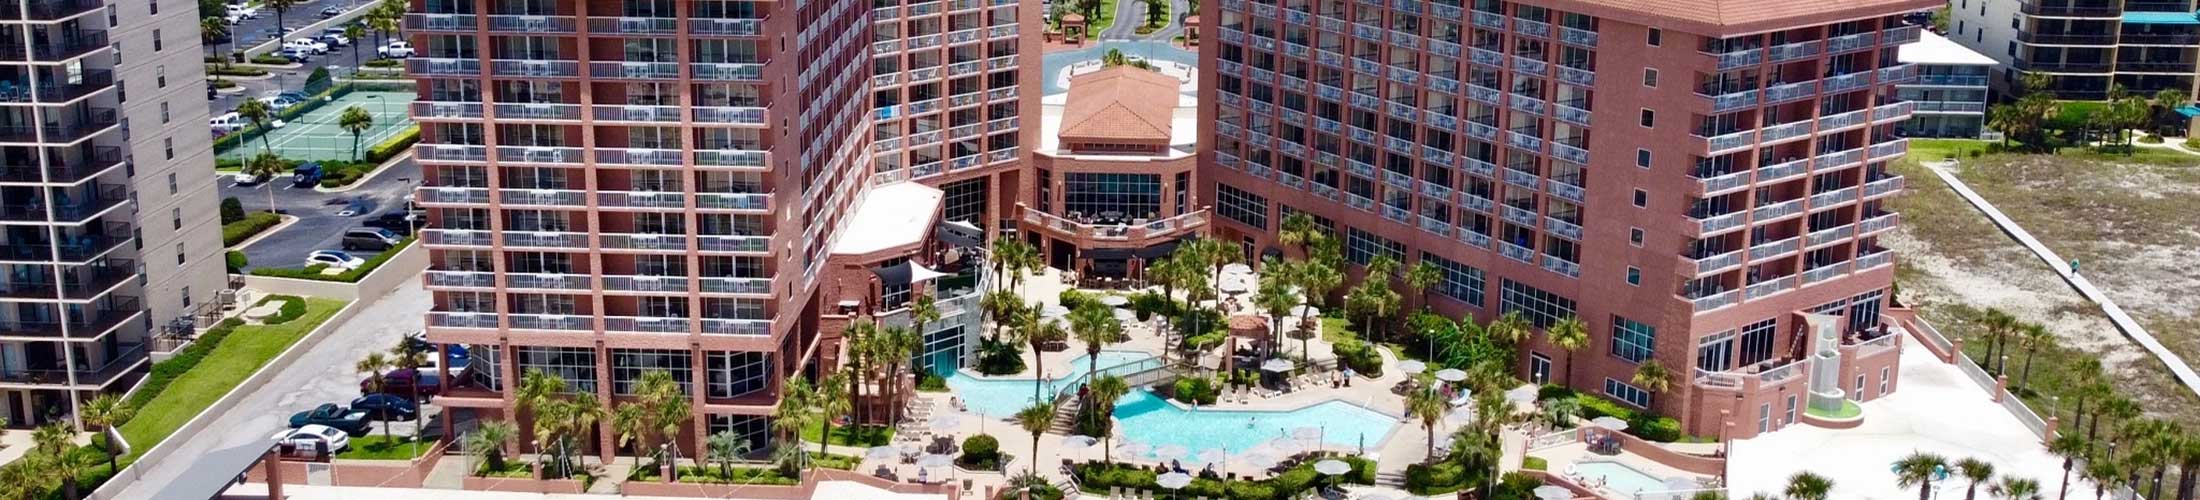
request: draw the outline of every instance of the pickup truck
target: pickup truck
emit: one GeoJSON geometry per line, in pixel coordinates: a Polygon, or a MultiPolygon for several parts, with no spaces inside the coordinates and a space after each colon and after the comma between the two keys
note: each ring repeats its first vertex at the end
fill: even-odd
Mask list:
{"type": "Polygon", "coordinates": [[[323,425],[355,435],[363,434],[367,431],[370,422],[368,412],[355,410],[332,403],[325,403],[313,409],[296,413],[289,418],[289,425],[292,429],[312,425],[323,425]]]}

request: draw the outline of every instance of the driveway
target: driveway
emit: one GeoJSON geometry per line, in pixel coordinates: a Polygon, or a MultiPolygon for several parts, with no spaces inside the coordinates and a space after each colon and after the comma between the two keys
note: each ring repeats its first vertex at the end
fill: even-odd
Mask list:
{"type": "MultiPolygon", "coordinates": [[[[340,249],[341,232],[360,225],[367,218],[387,211],[402,210],[405,196],[419,183],[420,168],[408,155],[351,191],[339,193],[323,193],[309,187],[290,187],[287,175],[271,181],[278,210],[300,220],[243,248],[249,262],[247,270],[262,267],[300,267],[306,255],[314,250],[340,249]],[[364,200],[372,207],[363,214],[345,217],[337,214],[354,200],[364,200]]],[[[238,186],[226,176],[221,179],[221,197],[237,197],[248,212],[266,210],[268,203],[268,185],[238,186]]],[[[352,252],[364,258],[380,252],[352,252]]]]}
{"type": "MultiPolygon", "coordinates": [[[[407,334],[423,327],[419,320],[431,306],[430,297],[415,277],[389,294],[374,301],[326,337],[300,354],[302,358],[239,400],[239,406],[207,410],[218,417],[203,432],[187,436],[171,436],[171,440],[182,440],[172,459],[139,465],[147,467],[141,479],[128,486],[117,498],[158,498],[156,487],[170,483],[193,464],[188,458],[264,439],[287,426],[288,416],[326,402],[346,403],[359,395],[358,382],[364,374],[352,371],[353,364],[368,353],[388,350],[407,334]]],[[[391,430],[402,436],[409,433],[414,424],[402,421],[391,430]]],[[[441,427],[436,421],[422,422],[423,427],[432,431],[441,427]]]]}

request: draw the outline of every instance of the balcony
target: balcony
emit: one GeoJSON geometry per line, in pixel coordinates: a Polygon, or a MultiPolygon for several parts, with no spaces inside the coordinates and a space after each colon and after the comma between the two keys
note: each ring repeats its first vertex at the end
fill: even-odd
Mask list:
{"type": "Polygon", "coordinates": [[[431,246],[476,247],[487,247],[493,244],[493,239],[489,231],[477,230],[461,230],[429,228],[421,230],[421,241],[425,244],[431,246]]]}
{"type": "Polygon", "coordinates": [[[693,79],[703,81],[720,81],[761,82],[764,64],[758,63],[694,63],[690,65],[694,73],[693,79]]]}
{"type": "Polygon", "coordinates": [[[1542,269],[1571,278],[1579,278],[1580,274],[1580,266],[1576,263],[1561,259],[1555,256],[1545,255],[1542,262],[1542,269]]]}
{"type": "Polygon", "coordinates": [[[1758,168],[1758,184],[1769,184],[1792,179],[1805,173],[1812,158],[1801,158],[1758,168]]]}
{"type": "Polygon", "coordinates": [[[129,224],[120,222],[108,222],[101,226],[90,226],[87,231],[71,235],[65,230],[58,245],[48,241],[18,241],[0,245],[0,261],[51,262],[85,263],[101,257],[122,245],[132,241],[134,237],[129,224]]]}
{"type": "Polygon", "coordinates": [[[1118,242],[1125,245],[1152,242],[1203,227],[1207,224],[1207,214],[1204,210],[1158,220],[1131,219],[1116,223],[1093,221],[1078,221],[1026,207],[1023,211],[1023,221],[1033,226],[1045,228],[1079,240],[1104,244],[1108,242],[1118,242]]]}
{"type": "Polygon", "coordinates": [[[1716,59],[1716,66],[1719,71],[1727,71],[1760,64],[1765,61],[1765,50],[1753,48],[1743,50],[1715,53],[1703,53],[1716,59]]]}
{"type": "Polygon", "coordinates": [[[702,323],[702,333],[712,335],[767,336],[771,334],[772,324],[771,320],[762,319],[703,318],[702,323]]]}
{"type": "MultiPolygon", "coordinates": [[[[68,331],[68,340],[79,342],[100,340],[123,324],[133,322],[146,313],[138,297],[116,295],[105,304],[90,304],[86,306],[87,315],[69,314],[73,317],[65,325],[68,331]]],[[[0,321],[0,337],[24,338],[36,340],[57,340],[62,338],[63,323],[53,321],[16,319],[18,320],[0,321]]],[[[49,315],[52,309],[47,309],[49,315]]]]}
{"type": "Polygon", "coordinates": [[[674,317],[638,317],[608,316],[603,319],[605,331],[621,333],[673,333],[684,334],[690,332],[690,324],[688,318],[674,317]]]}
{"type": "Polygon", "coordinates": [[[1982,75],[1924,74],[1919,76],[1912,85],[1931,86],[1987,87],[1988,83],[1987,77],[1982,75]]]}
{"type": "Polygon", "coordinates": [[[604,290],[608,292],[674,293],[684,294],[690,290],[688,277],[682,276],[630,275],[607,275],[602,278],[604,290]]]}
{"type": "Polygon", "coordinates": [[[607,233],[599,235],[602,248],[609,250],[675,251],[687,251],[690,237],[684,234],[619,233],[618,233],[607,233]]]}
{"type": "Polygon", "coordinates": [[[1803,213],[1803,199],[1798,198],[1782,202],[1762,204],[1751,211],[1753,218],[1760,223],[1779,219],[1803,213]]]}
{"type": "Polygon", "coordinates": [[[1505,257],[1523,263],[1533,263],[1535,254],[1533,250],[1520,245],[1504,241],[1497,241],[1497,246],[1500,254],[1505,257]]]}
{"type": "Polygon", "coordinates": [[[1736,211],[1729,213],[1705,217],[1692,215],[1688,217],[1695,222],[1693,237],[1700,237],[1713,234],[1740,227],[1748,213],[1747,211],[1736,211]]]}
{"type": "Polygon", "coordinates": [[[1893,228],[1898,223],[1899,213],[1884,213],[1863,219],[1857,223],[1860,236],[1866,236],[1893,228]]]}
{"type": "Polygon", "coordinates": [[[549,103],[498,103],[492,108],[498,119],[546,121],[578,121],[581,117],[581,107],[577,104],[549,103]]]}
{"type": "Polygon", "coordinates": [[[1847,240],[1852,234],[1853,225],[1843,225],[1810,232],[1805,237],[1805,248],[1809,249],[1842,242],[1847,240]]]}
{"type": "Polygon", "coordinates": [[[1864,185],[1863,196],[1866,200],[1894,193],[1903,189],[1905,180],[1903,176],[1893,176],[1868,182],[1864,185]]]}
{"type": "Polygon", "coordinates": [[[472,288],[489,289],[496,287],[496,278],[495,273],[486,271],[461,271],[430,269],[424,273],[426,286],[432,288],[472,288]]]}
{"type": "Polygon", "coordinates": [[[0,165],[0,182],[60,184],[72,184],[98,176],[123,164],[120,148],[112,146],[96,146],[96,147],[61,150],[49,150],[47,165],[42,168],[36,165],[35,158],[21,158],[10,161],[8,165],[0,165]]]}
{"type": "Polygon", "coordinates": [[[482,65],[480,59],[468,58],[413,57],[405,60],[406,71],[413,76],[439,76],[476,77],[482,74],[482,65]]]}
{"type": "Polygon", "coordinates": [[[773,195],[764,193],[727,193],[709,192],[711,193],[696,193],[696,204],[698,209],[707,210],[727,210],[749,212],[758,212],[771,210],[773,195]]]}
{"type": "Polygon", "coordinates": [[[2118,72],[2168,73],[2192,74],[2195,70],[2195,62],[2191,61],[2118,61],[2116,67],[2118,72]]]}
{"type": "Polygon", "coordinates": [[[1814,194],[1809,198],[1811,210],[1819,210],[1842,205],[1857,200],[1859,191],[1856,187],[1850,186],[1814,194]]]}
{"type": "MultiPolygon", "coordinates": [[[[112,87],[114,83],[112,72],[107,70],[84,70],[73,83],[62,84],[42,83],[35,87],[35,93],[41,104],[63,104],[112,87]]],[[[5,96],[0,96],[0,100],[7,102],[29,102],[29,93],[10,92],[5,96]]],[[[60,74],[41,74],[39,79],[48,82],[64,79],[60,74]]],[[[28,81],[18,81],[17,86],[28,87],[28,81]]]]}
{"type": "Polygon", "coordinates": [[[706,277],[700,279],[700,292],[712,294],[771,295],[772,278],[748,277],[706,277]]]}
{"type": "Polygon", "coordinates": [[[540,231],[528,231],[508,230],[501,233],[504,246],[510,248],[526,248],[560,250],[584,250],[589,247],[588,234],[580,232],[540,231]]]}
{"type": "Polygon", "coordinates": [[[1798,60],[1813,57],[1820,53],[1822,42],[1818,40],[1789,43],[1770,47],[1768,51],[1771,62],[1779,63],[1798,60]]]}
{"type": "Polygon", "coordinates": [[[1806,270],[1803,274],[1803,284],[1808,285],[1824,281],[1847,274],[1850,263],[1842,262],[1806,270]]]}
{"type": "Polygon", "coordinates": [[[592,106],[591,115],[595,120],[603,122],[652,123],[677,123],[683,118],[678,106],[626,105],[598,105],[592,106]]]}
{"type": "Polygon", "coordinates": [[[488,31],[494,33],[513,33],[534,34],[538,33],[561,34],[570,34],[576,32],[576,23],[573,16],[525,15],[489,15],[488,20],[488,31]]]}
{"type": "Polygon", "coordinates": [[[1745,287],[1745,298],[1751,300],[1758,299],[1794,289],[1798,283],[1798,275],[1789,275],[1758,282],[1745,287]]]}
{"type": "Polygon", "coordinates": [[[61,296],[64,300],[87,300],[100,297],[124,282],[137,279],[139,271],[134,260],[109,258],[83,265],[63,266],[61,296]]]}
{"type": "Polygon", "coordinates": [[[2020,30],[2017,34],[2017,41],[2035,45],[2113,45],[2117,43],[2118,35],[2111,33],[2046,33],[2029,30],[2020,30]]]}
{"type": "Polygon", "coordinates": [[[686,194],[678,192],[632,191],[600,191],[595,193],[597,206],[605,208],[648,209],[666,209],[677,210],[685,207],[686,194]]]}
{"type": "Polygon", "coordinates": [[[1823,171],[1853,166],[1862,162],[1865,152],[1864,147],[1822,154],[1815,157],[1816,169],[1823,171]]]}
{"type": "Polygon", "coordinates": [[[1859,256],[1855,259],[1855,271],[1860,272],[1876,268],[1887,265],[1892,263],[1894,252],[1890,251],[1883,250],[1859,256]]]}
{"type": "Polygon", "coordinates": [[[1792,254],[1801,248],[1801,237],[1790,237],[1785,239],[1757,244],[1748,248],[1748,258],[1752,261],[1763,261],[1782,257],[1792,254]]]}
{"type": "Polygon", "coordinates": [[[1698,92],[1698,96],[1711,102],[1714,113],[1721,113],[1743,109],[1755,106],[1761,94],[1755,89],[1732,90],[1722,89],[1710,89],[1709,92],[1698,92]]]}
{"type": "Polygon", "coordinates": [[[1922,113],[1976,114],[1984,114],[1988,108],[1987,104],[1983,102],[1934,101],[1915,101],[1915,111],[1922,113]]]}
{"type": "Polygon", "coordinates": [[[25,9],[16,4],[8,4],[0,7],[0,20],[12,20],[53,21],[71,17],[96,10],[103,6],[103,2],[96,0],[57,0],[53,1],[26,2],[29,7],[25,9]]]}
{"type": "Polygon", "coordinates": [[[698,235],[699,251],[707,253],[762,254],[770,252],[771,236],[725,235],[698,235]]]}
{"type": "Polygon", "coordinates": [[[498,194],[501,202],[506,205],[559,207],[568,208],[586,208],[586,192],[580,190],[558,189],[501,189],[498,194]]]}
{"type": "Polygon", "coordinates": [[[1906,137],[1889,141],[1872,144],[1869,148],[1869,160],[1874,161],[1884,161],[1891,160],[1904,154],[1909,150],[1909,141],[1906,137]]]}
{"type": "Polygon", "coordinates": [[[599,148],[595,152],[597,163],[603,165],[675,166],[682,165],[684,156],[680,150],[674,149],[632,148],[624,149],[599,148]]]}
{"type": "Polygon", "coordinates": [[[568,78],[580,76],[579,62],[571,60],[526,59],[490,60],[491,75],[503,77],[550,78],[568,78]]]}
{"type": "Polygon", "coordinates": [[[101,107],[84,107],[85,112],[62,112],[48,113],[49,118],[58,116],[64,122],[74,121],[71,123],[49,123],[43,126],[17,125],[0,126],[0,142],[19,143],[72,144],[116,126],[117,114],[114,109],[101,107]]]}
{"type": "Polygon", "coordinates": [[[692,108],[695,122],[706,123],[748,125],[764,125],[766,121],[766,108],[760,107],[708,106],[697,106],[692,108]]]}
{"type": "Polygon", "coordinates": [[[2021,59],[2017,59],[2015,67],[2027,71],[2067,73],[2107,73],[2112,71],[2112,64],[2107,61],[2037,61],[2021,59]]]}
{"type": "Polygon", "coordinates": [[[712,18],[697,18],[689,20],[689,27],[690,35],[697,36],[712,36],[755,37],[762,36],[762,19],[712,18]]]}
{"type": "Polygon", "coordinates": [[[27,52],[34,62],[64,62],[90,53],[96,50],[110,49],[109,39],[105,31],[77,30],[51,28],[50,32],[34,35],[34,41],[27,45],[14,36],[8,41],[0,44],[0,54],[12,60],[20,60],[27,52]]]}
{"type": "Polygon", "coordinates": [[[1688,301],[1692,304],[1694,312],[1701,313],[1732,305],[1738,301],[1741,290],[1728,290],[1721,292],[1700,295],[1695,297],[1683,296],[1683,299],[1688,301]]]}
{"type": "Polygon", "coordinates": [[[736,150],[704,150],[695,152],[695,158],[694,165],[698,167],[724,167],[740,169],[762,169],[768,167],[768,162],[769,153],[762,151],[736,150]]]}
{"type": "Polygon", "coordinates": [[[583,316],[552,314],[522,314],[516,313],[505,315],[510,327],[514,330],[573,331],[593,331],[596,321],[594,317],[583,316]]]}
{"type": "Polygon", "coordinates": [[[2102,4],[2066,2],[2052,3],[2042,0],[2028,0],[2020,3],[2020,12],[2032,16],[2086,18],[2119,18],[2123,10],[2116,4],[2102,4]]]}
{"type": "Polygon", "coordinates": [[[1683,268],[1694,268],[1694,276],[1702,276],[1733,268],[1741,264],[1744,251],[1737,250],[1718,254],[1696,257],[1684,255],[1680,257],[1683,268]]]}
{"type": "Polygon", "coordinates": [[[478,31],[477,16],[473,14],[427,13],[409,13],[404,16],[401,26],[402,31],[406,33],[470,33],[478,31]]]}
{"type": "Polygon", "coordinates": [[[412,119],[479,119],[484,117],[484,104],[477,102],[456,102],[416,101],[410,104],[412,119]]]}
{"type": "Polygon", "coordinates": [[[118,344],[115,353],[109,355],[106,361],[96,368],[68,370],[64,369],[12,369],[0,370],[0,384],[38,386],[61,386],[78,390],[101,390],[122,376],[149,362],[149,351],[143,343],[131,344],[118,344]]]}
{"type": "Polygon", "coordinates": [[[551,146],[498,146],[496,150],[498,161],[506,163],[525,163],[563,165],[578,165],[582,163],[582,149],[577,147],[551,146]]]}
{"type": "Polygon", "coordinates": [[[427,206],[466,205],[485,205],[489,203],[489,192],[488,188],[423,186],[416,191],[415,196],[418,203],[427,206]]]}
{"type": "Polygon", "coordinates": [[[498,329],[498,318],[495,313],[487,312],[465,312],[431,311],[427,314],[428,326],[439,328],[468,329],[498,329]]]}
{"type": "Polygon", "coordinates": [[[1746,148],[1754,145],[1757,130],[1741,130],[1708,137],[1698,135],[1694,137],[1704,142],[1705,154],[1711,156],[1746,148]]]}
{"type": "MultiPolygon", "coordinates": [[[[613,18],[589,18],[589,29],[592,34],[635,35],[672,35],[678,32],[678,19],[669,17],[617,17],[613,18]]],[[[496,22],[492,17],[492,26],[496,22]]]]}
{"type": "Polygon", "coordinates": [[[506,287],[513,289],[567,291],[592,291],[592,280],[589,275],[581,274],[535,273],[525,273],[513,272],[504,275],[506,287]]]}
{"type": "Polygon", "coordinates": [[[642,80],[664,80],[677,79],[680,75],[679,64],[670,62],[626,61],[611,61],[607,62],[590,62],[589,73],[591,77],[599,79],[642,80]]]}

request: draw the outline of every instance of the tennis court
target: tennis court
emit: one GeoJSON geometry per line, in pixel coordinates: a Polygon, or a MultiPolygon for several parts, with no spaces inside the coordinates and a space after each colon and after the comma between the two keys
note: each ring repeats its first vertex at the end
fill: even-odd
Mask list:
{"type": "MultiPolygon", "coordinates": [[[[264,139],[277,155],[285,159],[311,161],[348,160],[353,158],[354,137],[337,124],[344,110],[356,105],[374,117],[373,126],[360,136],[357,144],[361,153],[411,126],[407,109],[416,95],[412,92],[372,91],[352,91],[299,117],[267,135],[264,139]]],[[[221,154],[220,158],[241,160],[262,151],[262,138],[255,138],[221,154]]]]}

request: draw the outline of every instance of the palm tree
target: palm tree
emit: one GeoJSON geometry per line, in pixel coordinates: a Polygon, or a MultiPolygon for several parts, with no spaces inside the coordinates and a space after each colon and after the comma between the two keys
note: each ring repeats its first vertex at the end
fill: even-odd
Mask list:
{"type": "MultiPolygon", "coordinates": [[[[1252,301],[1256,307],[1267,314],[1271,323],[1270,346],[1280,346],[1282,326],[1292,307],[1299,304],[1300,300],[1291,284],[1296,281],[1297,265],[1281,262],[1271,261],[1264,270],[1252,301]]],[[[1308,346],[1311,334],[1302,337],[1302,355],[1312,360],[1312,354],[1308,346]]]]}
{"type": "Polygon", "coordinates": [[[1832,480],[1812,472],[1806,471],[1801,471],[1790,476],[1784,494],[1794,500],[1826,500],[1834,486],[1832,480]]]}
{"type": "MultiPolygon", "coordinates": [[[[638,466],[640,457],[646,454],[654,455],[653,448],[649,446],[649,438],[645,431],[647,417],[647,410],[640,404],[618,404],[610,415],[610,419],[615,448],[626,448],[629,444],[633,444],[638,466]]],[[[657,465],[662,466],[661,456],[657,465]]]]}
{"type": "Polygon", "coordinates": [[[1427,436],[1425,463],[1434,463],[1433,443],[1435,439],[1434,426],[1441,420],[1448,409],[1448,405],[1441,395],[1434,390],[1434,379],[1425,372],[1419,376],[1421,388],[1411,393],[1406,401],[1407,414],[1420,419],[1427,436]]]}
{"type": "MultiPolygon", "coordinates": [[[[1084,344],[1088,363],[1088,374],[1099,374],[1098,359],[1104,347],[1122,335],[1123,327],[1110,308],[1096,301],[1085,301],[1068,316],[1072,337],[1084,344]]],[[[1090,400],[1081,404],[1090,405],[1090,400]]]]}
{"type": "Polygon", "coordinates": [[[2005,476],[1997,483],[1990,485],[1988,489],[1989,493],[1999,500],[2041,500],[2040,487],[2036,480],[2026,478],[2005,476]]]}
{"type": "Polygon", "coordinates": [[[1976,494],[1981,485],[1990,485],[1995,473],[1994,466],[1989,462],[1975,458],[1965,458],[1956,462],[1955,468],[1969,483],[1966,491],[1965,500],[1975,500],[1976,494]]]}
{"type": "Polygon", "coordinates": [[[1006,319],[1015,315],[1016,310],[1024,306],[1021,299],[1015,292],[1004,289],[987,291],[981,298],[980,308],[992,324],[991,335],[987,340],[994,342],[998,341],[1002,328],[1008,323],[1006,319]]]}
{"type": "Polygon", "coordinates": [[[2113,488],[2121,486],[2125,472],[2125,467],[2122,462],[2104,454],[2087,461],[2084,470],[2080,472],[2084,478],[2094,483],[2096,487],[2096,500],[2100,500],[2105,497],[2105,492],[2113,488]]]}
{"type": "Polygon", "coordinates": [[[1026,271],[1038,268],[1040,257],[1034,248],[1021,240],[1014,238],[997,238],[994,242],[992,250],[993,265],[997,275],[1005,274],[1011,290],[1020,290],[1026,271]]]}
{"type": "Polygon", "coordinates": [[[55,455],[59,455],[75,447],[74,440],[74,431],[62,422],[56,421],[37,427],[33,432],[32,440],[36,450],[48,452],[55,455]]]}
{"type": "Polygon", "coordinates": [[[834,416],[848,413],[854,405],[851,394],[846,391],[846,380],[851,375],[843,369],[830,373],[819,383],[809,399],[810,405],[819,417],[821,427],[820,437],[820,454],[827,453],[834,416]]]}
{"type": "Polygon", "coordinates": [[[2007,356],[2006,341],[2009,336],[2017,332],[2023,323],[2012,315],[1997,308],[1989,308],[1980,320],[1981,325],[1986,329],[1989,340],[1987,356],[1981,363],[1982,367],[1991,369],[1997,376],[2003,373],[1996,361],[2007,356]]]}
{"type": "MultiPolygon", "coordinates": [[[[361,52],[365,52],[367,47],[363,47],[363,37],[367,29],[361,25],[355,23],[346,25],[343,29],[343,36],[354,46],[351,51],[354,55],[354,71],[356,71],[360,65],[359,57],[361,52]]],[[[373,16],[376,12],[370,11],[368,16],[373,16]]]]}
{"type": "MultiPolygon", "coordinates": [[[[411,374],[416,381],[422,377],[418,370],[429,364],[428,354],[408,338],[398,340],[388,353],[387,358],[390,367],[411,374]]],[[[409,385],[407,397],[409,402],[417,408],[420,402],[418,382],[409,385]]],[[[419,435],[422,424],[421,419],[414,419],[415,435],[419,435]]],[[[385,440],[390,439],[389,425],[384,424],[385,440]]]]}
{"type": "Polygon", "coordinates": [[[2056,340],[2053,334],[2040,324],[2026,324],[2022,326],[2019,342],[2025,352],[2023,365],[2018,386],[2020,391],[2028,388],[2030,370],[2033,358],[2037,350],[2045,346],[2053,346],[2056,340]]]}
{"type": "MultiPolygon", "coordinates": [[[[1396,270],[1397,262],[1386,255],[1376,255],[1368,264],[1361,282],[1346,295],[1346,308],[1348,312],[1365,320],[1362,325],[1364,330],[1372,334],[1387,332],[1381,325],[1385,319],[1398,312],[1402,298],[1390,285],[1389,279],[1396,270]]],[[[1388,337],[1380,335],[1369,335],[1370,339],[1388,337]]]]}
{"type": "Polygon", "coordinates": [[[1309,214],[1305,212],[1293,211],[1282,219],[1278,236],[1279,242],[1285,245],[1296,246],[1300,248],[1302,254],[1310,253],[1310,248],[1313,242],[1327,236],[1320,228],[1309,214]]]}
{"type": "Polygon", "coordinates": [[[210,16],[201,18],[201,29],[202,41],[216,48],[217,54],[222,54],[218,59],[219,63],[226,66],[229,60],[226,52],[220,50],[221,44],[216,42],[229,37],[231,33],[229,26],[221,17],[210,16]]]}
{"type": "Polygon", "coordinates": [[[721,476],[731,479],[731,463],[749,450],[749,442],[730,430],[723,430],[712,434],[707,439],[706,459],[717,463],[721,476]]]}
{"type": "MultiPolygon", "coordinates": [[[[77,447],[73,441],[64,441],[64,445],[53,448],[54,454],[40,459],[46,472],[61,484],[64,494],[63,499],[74,500],[81,498],[78,488],[81,479],[92,474],[93,463],[86,462],[80,454],[72,453],[77,447]]],[[[68,427],[55,423],[63,433],[68,433],[68,427]]],[[[43,442],[40,447],[45,448],[43,442]]]]}
{"type": "Polygon", "coordinates": [[[914,352],[922,346],[923,338],[914,331],[905,326],[888,326],[880,331],[874,361],[886,373],[881,389],[891,403],[887,409],[889,420],[898,425],[903,407],[899,402],[903,396],[901,392],[902,368],[913,356],[914,352]]]}
{"type": "MultiPolygon", "coordinates": [[[[241,167],[241,172],[260,179],[272,179],[283,172],[287,165],[285,160],[269,152],[263,152],[249,158],[241,167]]],[[[273,187],[276,183],[269,181],[261,184],[268,197],[268,213],[276,213],[276,205],[274,200],[273,187]]],[[[256,100],[248,100],[244,102],[259,102],[256,100]]]]}
{"type": "Polygon", "coordinates": [[[1018,425],[1032,435],[1032,453],[1028,459],[1031,469],[1030,473],[1036,475],[1037,468],[1040,461],[1038,453],[1039,438],[1048,427],[1052,420],[1055,408],[1051,402],[1036,402],[1035,404],[1020,411],[1014,416],[1018,425]]]}
{"type": "MultiPolygon", "coordinates": [[[[365,17],[367,26],[378,33],[378,37],[398,32],[401,20],[406,13],[408,6],[406,0],[385,0],[369,11],[365,17]]],[[[378,38],[378,46],[385,41],[378,38]]]]}
{"type": "MultiPolygon", "coordinates": [[[[645,422],[651,425],[661,437],[661,441],[669,446],[666,451],[670,454],[662,459],[666,462],[676,464],[681,452],[679,436],[682,428],[692,418],[692,408],[683,389],[670,372],[663,370],[651,370],[643,373],[637,389],[639,402],[643,404],[647,411],[645,422]]],[[[677,480],[677,467],[673,466],[673,478],[677,480]]]]}
{"type": "Polygon", "coordinates": [[[799,442],[801,430],[813,416],[813,403],[816,393],[802,375],[796,374],[788,379],[784,385],[779,404],[774,410],[772,426],[783,436],[779,442],[796,444],[779,448],[793,454],[794,465],[797,470],[803,467],[799,442]]]}
{"type": "Polygon", "coordinates": [[[1571,358],[1573,352],[1585,346],[1589,340],[1585,324],[1576,317],[1570,316],[1559,320],[1546,329],[1546,337],[1553,346],[1562,350],[1565,354],[1566,368],[1560,385],[1565,385],[1572,380],[1571,372],[1574,367],[1571,358]]]}
{"type": "Polygon", "coordinates": [[[1919,487],[1920,500],[1930,500],[1931,492],[1931,484],[1939,475],[1944,473],[1947,466],[1947,459],[1935,454],[1920,452],[1915,452],[1897,461],[1894,465],[1898,485],[1902,487],[1919,487]]]}
{"type": "Polygon", "coordinates": [[[2056,438],[2050,441],[2048,447],[2049,452],[2063,459],[2063,473],[2062,484],[2059,490],[2058,500],[2067,498],[2070,475],[2078,460],[2085,458],[2092,453],[2092,443],[2084,438],[2073,434],[2059,434],[2056,438]]]}
{"type": "Polygon", "coordinates": [[[572,443],[574,435],[595,427],[598,421],[605,417],[605,411],[594,393],[576,393],[553,403],[556,410],[549,413],[554,417],[554,434],[558,452],[559,478],[572,477],[572,443]]]}
{"type": "Polygon", "coordinates": [[[373,115],[360,105],[352,105],[344,110],[338,118],[338,124],[341,129],[354,136],[353,155],[355,161],[360,160],[360,143],[365,132],[374,126],[373,115]]]}
{"type": "MultiPolygon", "coordinates": [[[[94,429],[105,430],[130,419],[135,410],[126,401],[114,394],[102,394],[85,403],[80,412],[80,418],[84,426],[94,429]]],[[[102,451],[107,455],[109,470],[120,470],[117,466],[117,452],[120,448],[113,442],[111,433],[101,432],[105,442],[102,451]]]]}
{"type": "Polygon", "coordinates": [[[2099,407],[2101,415],[2096,417],[2089,424],[2087,439],[2093,439],[2101,421],[2105,418],[2120,421],[2127,421],[2140,415],[2141,409],[2130,399],[2119,396],[2113,396],[2103,401],[2099,407]]]}
{"type": "Polygon", "coordinates": [[[1505,311],[1483,328],[1485,333],[1492,338],[1499,339],[1510,345],[1516,346],[1531,334],[1533,325],[1517,311],[1505,311]]]}
{"type": "Polygon", "coordinates": [[[1015,335],[1027,345],[1033,354],[1034,368],[1034,401],[1040,400],[1042,390],[1048,381],[1044,367],[1044,357],[1040,352],[1043,345],[1067,338],[1067,334],[1060,323],[1041,317],[1034,308],[1022,315],[1015,335]]]}
{"type": "Polygon", "coordinates": [[[505,468],[504,455],[504,444],[517,433],[517,428],[512,422],[504,420],[488,420],[478,424],[474,430],[463,437],[460,446],[471,456],[480,457],[485,469],[500,471],[505,468]]]}
{"type": "Polygon", "coordinates": [[[1655,358],[1648,358],[1638,365],[1630,380],[1632,384],[1654,396],[1669,390],[1674,379],[1674,374],[1655,358]]]}
{"type": "MultiPolygon", "coordinates": [[[[1087,413],[1097,418],[1105,418],[1113,413],[1115,402],[1131,390],[1127,382],[1117,375],[1107,374],[1094,379],[1088,386],[1089,395],[1093,401],[1094,409],[1087,413]]],[[[1111,441],[1102,445],[1111,445],[1112,426],[1093,425],[1094,429],[1102,431],[1098,437],[1111,441]]],[[[1104,460],[1112,464],[1112,450],[1104,449],[1104,460]]]]}
{"type": "Polygon", "coordinates": [[[371,393],[381,392],[385,387],[386,379],[383,373],[390,368],[391,362],[386,353],[381,351],[373,351],[354,363],[355,372],[362,372],[367,374],[366,385],[365,389],[371,393]]]}
{"type": "Polygon", "coordinates": [[[1484,482],[1477,487],[1485,487],[1497,480],[1503,443],[1494,435],[1472,427],[1463,427],[1453,432],[1450,437],[1452,442],[1451,452],[1447,459],[1466,470],[1475,471],[1470,477],[1482,477],[1484,482]]]}
{"type": "Polygon", "coordinates": [[[277,17],[277,22],[275,26],[278,28],[277,33],[280,33],[280,28],[285,27],[284,16],[287,11],[298,4],[298,0],[265,0],[264,5],[274,10],[277,17]]]}
{"type": "MultiPolygon", "coordinates": [[[[1295,285],[1299,288],[1299,293],[1308,305],[1324,302],[1330,292],[1340,287],[1344,278],[1342,271],[1331,262],[1319,259],[1309,259],[1297,265],[1295,285]]],[[[1302,311],[1301,323],[1311,318],[1312,309],[1302,311]]]]}

